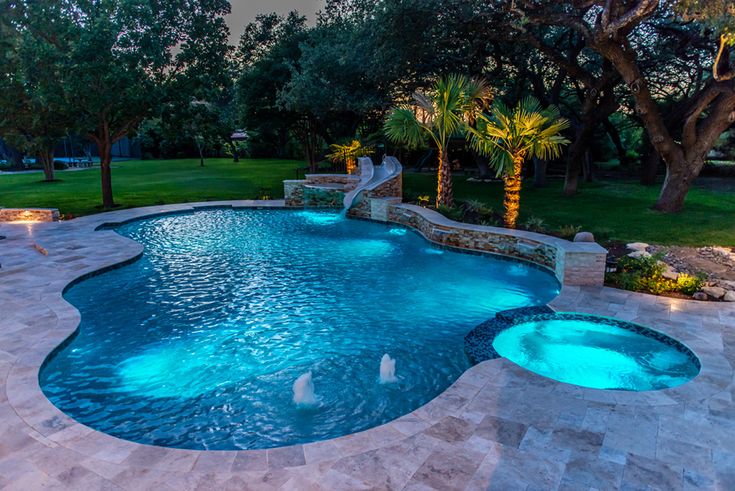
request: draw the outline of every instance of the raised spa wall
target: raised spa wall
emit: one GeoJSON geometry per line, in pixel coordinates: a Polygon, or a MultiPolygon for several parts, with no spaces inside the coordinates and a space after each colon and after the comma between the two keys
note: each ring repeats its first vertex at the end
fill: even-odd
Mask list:
{"type": "Polygon", "coordinates": [[[0,208],[0,222],[48,222],[57,221],[61,218],[58,209],[52,208],[28,208],[24,209],[20,208],[0,208]]]}
{"type": "MultiPolygon", "coordinates": [[[[399,174],[373,189],[363,191],[348,212],[351,217],[399,224],[415,229],[427,239],[439,245],[479,252],[497,254],[529,261],[552,271],[560,282],[565,285],[603,286],[607,251],[595,242],[572,242],[542,234],[496,227],[476,225],[453,221],[435,211],[415,205],[402,203],[402,176],[399,174]]],[[[285,203],[287,207],[341,207],[345,193],[355,188],[358,181],[357,176],[339,175],[307,175],[305,179],[284,181],[285,203]]]]}

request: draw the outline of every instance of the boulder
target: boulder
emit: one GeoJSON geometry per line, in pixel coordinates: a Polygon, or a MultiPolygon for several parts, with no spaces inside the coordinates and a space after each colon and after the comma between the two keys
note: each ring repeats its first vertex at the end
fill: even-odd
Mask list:
{"type": "Polygon", "coordinates": [[[649,246],[649,244],[640,242],[636,242],[634,243],[630,243],[626,245],[626,248],[632,251],[646,251],[649,246]]]}
{"type": "Polygon", "coordinates": [[[709,296],[716,299],[720,299],[723,298],[727,291],[723,288],[715,286],[708,286],[702,288],[702,292],[706,293],[709,296]]]}
{"type": "Polygon", "coordinates": [[[735,291],[727,291],[723,297],[723,300],[727,302],[735,302],[735,291]]]}
{"type": "Polygon", "coordinates": [[[692,298],[695,300],[706,301],[708,298],[707,294],[701,291],[693,294],[692,298]]]}
{"type": "Polygon", "coordinates": [[[574,237],[573,241],[576,242],[590,242],[594,243],[595,241],[594,235],[590,232],[581,231],[583,232],[578,232],[574,237]]]}
{"type": "Polygon", "coordinates": [[[635,250],[635,251],[628,254],[628,256],[637,259],[642,258],[646,258],[651,256],[651,254],[644,250],[635,250]]]}
{"type": "Polygon", "coordinates": [[[672,268],[670,266],[666,265],[666,269],[663,271],[662,276],[667,279],[674,281],[678,280],[679,274],[679,273],[672,268]]]}

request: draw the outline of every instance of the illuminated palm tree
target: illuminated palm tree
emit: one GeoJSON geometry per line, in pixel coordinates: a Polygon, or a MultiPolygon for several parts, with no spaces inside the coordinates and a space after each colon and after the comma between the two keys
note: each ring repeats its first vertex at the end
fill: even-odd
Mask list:
{"type": "Polygon", "coordinates": [[[504,182],[504,221],[507,228],[515,228],[519,212],[522,165],[526,159],[536,157],[544,160],[558,157],[561,153],[562,147],[570,142],[559,133],[570,126],[568,120],[561,118],[558,110],[554,105],[542,110],[539,100],[528,96],[512,108],[499,101],[494,104],[489,115],[480,115],[475,126],[469,129],[468,136],[474,149],[491,159],[490,165],[495,168],[498,177],[502,177],[504,182]]]}
{"type": "Polygon", "coordinates": [[[358,140],[353,140],[349,143],[345,144],[333,144],[329,146],[330,153],[325,156],[329,160],[334,163],[344,162],[347,174],[354,174],[357,168],[357,159],[370,154],[374,152],[374,148],[370,146],[365,146],[358,140]]]}
{"type": "Polygon", "coordinates": [[[413,105],[396,107],[389,115],[384,125],[384,132],[391,141],[404,144],[411,148],[417,148],[431,139],[438,149],[438,176],[436,206],[444,206],[451,207],[453,203],[451,172],[447,151],[450,138],[464,134],[467,128],[467,123],[472,121],[488,106],[492,99],[491,91],[484,81],[457,75],[451,75],[437,81],[429,93],[415,92],[413,105]]]}

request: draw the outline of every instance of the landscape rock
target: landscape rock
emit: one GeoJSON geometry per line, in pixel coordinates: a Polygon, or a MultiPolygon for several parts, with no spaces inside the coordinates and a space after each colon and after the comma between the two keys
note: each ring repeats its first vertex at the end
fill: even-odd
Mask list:
{"type": "Polygon", "coordinates": [[[632,243],[626,244],[627,249],[631,250],[632,251],[646,251],[649,246],[650,248],[649,244],[640,242],[634,242],[636,243],[632,243]]]}
{"type": "Polygon", "coordinates": [[[642,258],[646,258],[651,256],[651,254],[644,250],[635,250],[635,251],[628,254],[629,257],[635,258],[637,259],[642,258]]]}
{"type": "Polygon", "coordinates": [[[724,296],[723,299],[724,301],[729,302],[735,302],[735,291],[727,291],[724,296]]]}
{"type": "Polygon", "coordinates": [[[575,242],[590,242],[594,243],[595,241],[594,235],[590,232],[581,231],[583,232],[578,232],[575,236],[573,240],[575,242]]]}
{"type": "Polygon", "coordinates": [[[667,265],[667,268],[663,271],[662,276],[667,279],[674,281],[678,280],[679,274],[679,273],[674,270],[674,269],[667,265]]]}
{"type": "Polygon", "coordinates": [[[703,301],[708,299],[708,297],[706,293],[700,291],[693,294],[692,298],[695,300],[698,300],[703,301]]]}
{"type": "Polygon", "coordinates": [[[726,293],[726,291],[724,288],[713,286],[702,287],[702,292],[706,293],[710,297],[717,299],[723,298],[726,293]]]}

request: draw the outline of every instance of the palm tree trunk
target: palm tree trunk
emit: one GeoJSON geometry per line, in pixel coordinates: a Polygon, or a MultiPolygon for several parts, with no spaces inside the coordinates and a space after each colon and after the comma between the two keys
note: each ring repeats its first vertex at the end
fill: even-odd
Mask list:
{"type": "Polygon", "coordinates": [[[504,176],[504,204],[505,212],[504,219],[505,227],[515,229],[519,213],[521,184],[521,179],[522,165],[525,158],[521,155],[516,155],[513,160],[513,168],[512,172],[504,176]]]}
{"type": "Polygon", "coordinates": [[[451,175],[451,168],[448,159],[448,155],[446,149],[439,149],[439,160],[438,177],[437,192],[436,207],[444,206],[450,208],[453,206],[453,193],[451,175]]]}

